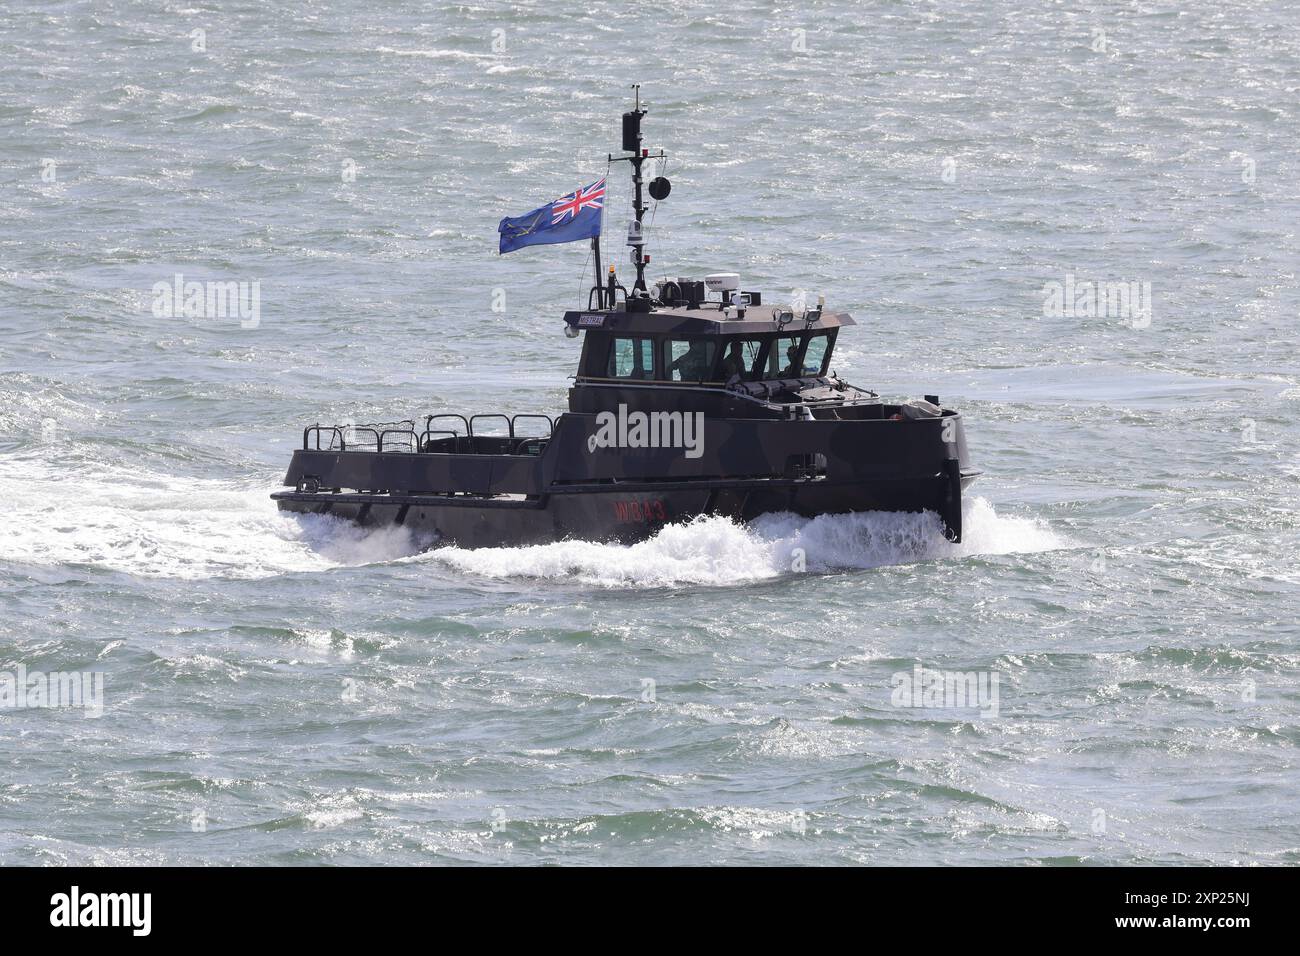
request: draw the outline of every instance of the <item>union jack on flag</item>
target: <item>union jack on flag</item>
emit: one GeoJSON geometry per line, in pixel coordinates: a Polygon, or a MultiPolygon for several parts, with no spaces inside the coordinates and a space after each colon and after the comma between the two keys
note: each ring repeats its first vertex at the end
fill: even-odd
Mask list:
{"type": "Polygon", "coordinates": [[[570,242],[600,237],[607,180],[601,179],[519,217],[501,219],[498,229],[500,235],[499,250],[502,254],[527,246],[570,242]]]}
{"type": "Polygon", "coordinates": [[[552,225],[556,225],[568,218],[574,218],[586,208],[602,209],[602,201],[605,194],[605,177],[593,184],[583,187],[555,201],[552,205],[552,225]]]}

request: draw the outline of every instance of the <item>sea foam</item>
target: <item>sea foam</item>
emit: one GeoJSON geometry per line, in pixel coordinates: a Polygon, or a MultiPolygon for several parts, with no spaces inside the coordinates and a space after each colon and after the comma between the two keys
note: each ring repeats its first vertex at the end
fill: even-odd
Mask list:
{"type": "Polygon", "coordinates": [[[40,461],[8,459],[0,465],[0,496],[14,504],[6,535],[0,536],[0,560],[54,566],[81,565],[149,577],[192,579],[214,577],[253,578],[405,560],[427,564],[430,568],[490,578],[564,579],[601,586],[729,585],[773,578],[799,570],[819,571],[874,567],[988,554],[1041,551],[1067,546],[1041,519],[1000,515],[982,497],[964,503],[964,541],[956,545],[944,539],[938,515],[876,512],[803,518],[788,513],[765,515],[746,526],[717,515],[666,526],[649,539],[629,545],[574,540],[524,547],[473,549],[446,547],[425,552],[423,540],[402,527],[361,528],[333,517],[279,513],[262,485],[178,477],[106,466],[92,483],[68,483],[53,475],[40,479],[40,461]]]}

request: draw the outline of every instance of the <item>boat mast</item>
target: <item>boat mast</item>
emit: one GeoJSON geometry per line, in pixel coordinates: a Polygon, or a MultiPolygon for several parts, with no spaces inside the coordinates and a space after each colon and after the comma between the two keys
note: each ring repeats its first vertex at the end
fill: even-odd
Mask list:
{"type": "MultiPolygon", "coordinates": [[[[664,158],[662,150],[652,156],[642,145],[641,120],[647,111],[641,107],[639,96],[640,84],[633,84],[634,98],[634,109],[622,115],[622,149],[627,155],[615,157],[610,153],[608,161],[628,161],[632,166],[634,220],[629,223],[627,243],[631,248],[631,260],[638,273],[630,295],[627,300],[628,311],[650,312],[651,304],[645,280],[645,269],[647,258],[644,253],[644,241],[642,223],[646,207],[643,196],[643,184],[642,167],[645,160],[664,158]]],[[[650,193],[654,198],[661,198],[655,191],[655,184],[651,183],[650,193]]],[[[613,307],[612,294],[609,298],[609,307],[613,307]]]]}
{"type": "Polygon", "coordinates": [[[632,261],[637,271],[637,277],[633,287],[634,291],[646,292],[644,277],[644,245],[642,233],[642,222],[645,208],[642,193],[642,167],[645,157],[642,145],[641,120],[646,111],[641,109],[639,98],[640,84],[632,84],[635,100],[634,110],[623,115],[623,150],[631,152],[634,190],[633,207],[635,218],[635,227],[630,226],[628,242],[632,249],[632,261]]]}

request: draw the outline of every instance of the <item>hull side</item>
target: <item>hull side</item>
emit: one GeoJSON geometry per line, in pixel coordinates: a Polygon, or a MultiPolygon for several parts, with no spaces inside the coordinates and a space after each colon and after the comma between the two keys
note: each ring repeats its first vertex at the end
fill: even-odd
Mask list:
{"type": "MultiPolygon", "coordinates": [[[[782,483],[769,482],[711,483],[712,487],[684,488],[680,484],[659,486],[643,485],[634,490],[590,491],[551,494],[534,500],[451,498],[416,495],[383,495],[282,492],[275,495],[280,510],[301,514],[324,514],[366,526],[400,525],[409,529],[421,545],[454,544],[468,548],[518,546],[570,539],[631,543],[651,537],[669,523],[683,523],[701,515],[718,515],[744,522],[769,513],[790,512],[804,517],[872,511],[907,512],[936,511],[954,533],[949,537],[960,538],[960,489],[955,503],[957,517],[954,523],[952,493],[947,477],[843,484],[817,480],[782,483]]],[[[961,477],[961,486],[972,482],[974,474],[961,477]]]]}

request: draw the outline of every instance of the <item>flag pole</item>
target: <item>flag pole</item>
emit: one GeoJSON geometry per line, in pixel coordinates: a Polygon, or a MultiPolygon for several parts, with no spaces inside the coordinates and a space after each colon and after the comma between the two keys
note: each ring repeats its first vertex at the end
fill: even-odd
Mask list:
{"type": "Polygon", "coordinates": [[[592,237],[591,246],[594,255],[595,267],[594,283],[597,289],[597,296],[598,308],[605,309],[605,293],[601,282],[602,278],[601,267],[601,258],[599,242],[599,235],[592,237]]]}

